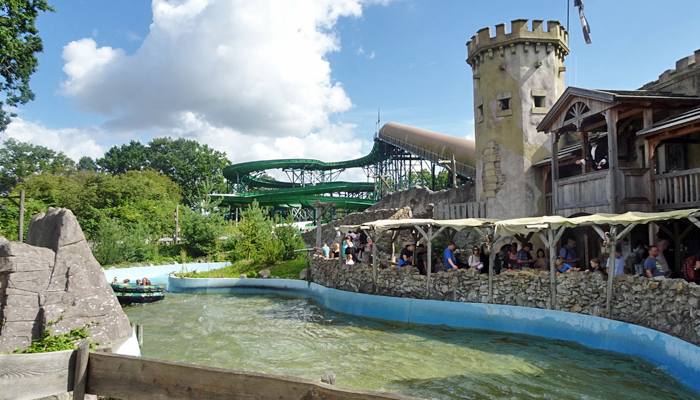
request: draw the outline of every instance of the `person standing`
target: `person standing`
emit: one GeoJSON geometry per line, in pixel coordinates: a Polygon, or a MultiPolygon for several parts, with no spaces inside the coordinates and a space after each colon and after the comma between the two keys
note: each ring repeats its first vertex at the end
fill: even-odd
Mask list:
{"type": "Polygon", "coordinates": [[[427,267],[427,255],[426,250],[424,244],[419,244],[416,249],[416,255],[415,253],[416,260],[415,264],[418,270],[421,275],[426,275],[427,267]]]}
{"type": "Polygon", "coordinates": [[[520,268],[531,268],[533,259],[530,253],[532,249],[533,245],[531,243],[527,243],[517,254],[517,263],[520,268]]]}
{"type": "MultiPolygon", "coordinates": [[[[624,270],[626,263],[625,258],[622,257],[622,251],[619,246],[615,248],[614,267],[614,275],[620,275],[624,274],[624,270]]],[[[609,257],[607,263],[606,274],[610,274],[610,268],[613,258],[614,257],[609,257]]]]}
{"type": "Polygon", "coordinates": [[[538,270],[548,271],[550,268],[550,264],[549,260],[546,256],[544,249],[539,249],[537,250],[535,263],[535,268],[540,269],[538,270]]]}
{"type": "Polygon", "coordinates": [[[469,268],[474,268],[478,270],[482,269],[484,265],[481,259],[480,249],[478,246],[474,246],[472,255],[469,256],[468,260],[468,264],[469,268]]]}
{"type": "Polygon", "coordinates": [[[649,249],[649,255],[644,263],[644,267],[647,277],[652,278],[659,276],[665,277],[665,273],[661,264],[658,260],[659,250],[658,246],[651,246],[649,249]]]}
{"type": "Polygon", "coordinates": [[[588,161],[592,162],[592,170],[597,171],[610,168],[607,162],[608,152],[604,144],[606,139],[602,138],[598,138],[596,141],[591,143],[590,157],[586,155],[586,157],[576,161],[576,164],[581,165],[581,164],[585,165],[588,161]]]}
{"type": "Polygon", "coordinates": [[[670,243],[668,240],[665,239],[658,242],[657,246],[659,251],[658,254],[657,259],[662,266],[666,277],[670,277],[672,272],[671,268],[670,268],[666,259],[664,253],[667,249],[670,243]]]}
{"type": "Polygon", "coordinates": [[[578,272],[577,264],[580,260],[577,254],[575,249],[576,245],[576,240],[571,238],[567,240],[567,245],[563,246],[560,250],[558,259],[560,259],[564,265],[568,266],[568,268],[563,268],[566,270],[571,269],[578,272]]]}
{"type": "Polygon", "coordinates": [[[444,252],[444,269],[447,270],[452,269],[456,270],[458,269],[456,257],[454,256],[455,244],[450,242],[444,252]]]}
{"type": "Polygon", "coordinates": [[[634,256],[634,274],[639,275],[644,274],[644,270],[643,265],[645,260],[648,256],[648,251],[643,241],[639,239],[636,243],[635,249],[633,250],[634,256]]]}

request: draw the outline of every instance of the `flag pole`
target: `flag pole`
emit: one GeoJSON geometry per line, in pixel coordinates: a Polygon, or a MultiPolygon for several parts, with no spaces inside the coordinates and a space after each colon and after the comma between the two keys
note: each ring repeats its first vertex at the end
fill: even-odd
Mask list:
{"type": "Polygon", "coordinates": [[[570,4],[570,0],[567,0],[567,22],[566,29],[568,33],[569,31],[569,22],[570,4]]]}

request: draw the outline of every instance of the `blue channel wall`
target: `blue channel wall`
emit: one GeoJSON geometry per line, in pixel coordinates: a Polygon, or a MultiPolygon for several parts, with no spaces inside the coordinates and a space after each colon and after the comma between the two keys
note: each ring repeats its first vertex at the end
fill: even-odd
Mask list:
{"type": "Polygon", "coordinates": [[[310,298],[320,305],[335,311],[358,316],[410,324],[445,325],[454,327],[495,330],[578,342],[588,347],[632,355],[647,360],[688,386],[700,393],[700,347],[663,333],[640,326],[593,316],[532,308],[501,305],[428,300],[371,295],[337,290],[299,280],[237,279],[233,278],[199,279],[169,277],[167,285],[167,291],[191,293],[277,293],[310,298]]]}
{"type": "Polygon", "coordinates": [[[184,266],[189,272],[198,269],[203,272],[215,269],[220,269],[230,264],[227,262],[218,262],[214,263],[200,263],[178,264],[170,264],[154,266],[119,268],[104,270],[107,281],[111,283],[115,275],[121,283],[125,279],[130,279],[133,284],[137,279],[148,278],[154,284],[166,284],[170,273],[173,272],[181,272],[184,266]]]}

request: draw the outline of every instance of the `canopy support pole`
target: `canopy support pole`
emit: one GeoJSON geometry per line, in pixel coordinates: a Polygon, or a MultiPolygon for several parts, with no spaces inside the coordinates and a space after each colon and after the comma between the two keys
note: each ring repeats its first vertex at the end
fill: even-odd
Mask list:
{"type": "Polygon", "coordinates": [[[372,275],[373,289],[372,291],[375,295],[377,292],[377,261],[378,263],[377,254],[377,247],[375,241],[371,236],[368,230],[364,229],[362,230],[367,236],[368,241],[372,243],[372,275]]]}
{"type": "Polygon", "coordinates": [[[391,255],[390,260],[392,263],[396,262],[395,251],[395,243],[399,233],[399,230],[392,230],[391,237],[391,255]]]}
{"type": "Polygon", "coordinates": [[[491,249],[489,254],[488,289],[488,303],[493,303],[493,283],[495,263],[495,259],[497,251],[496,251],[498,244],[502,242],[506,237],[497,237],[494,232],[493,244],[492,242],[491,249]]]}
{"type": "MultiPolygon", "coordinates": [[[[427,252],[426,275],[426,298],[429,298],[430,294],[430,282],[432,266],[432,240],[433,236],[432,231],[432,226],[429,226],[428,229],[427,252]]],[[[437,232],[439,233],[444,228],[442,228],[437,232]]]]}
{"type": "Polygon", "coordinates": [[[613,284],[615,272],[615,250],[617,242],[617,227],[613,225],[610,229],[610,255],[608,259],[608,272],[608,281],[606,297],[606,317],[610,319],[612,317],[612,313],[611,302],[612,298],[613,284]]]}
{"type": "Polygon", "coordinates": [[[547,228],[545,232],[539,231],[538,233],[541,239],[549,251],[550,265],[550,302],[549,309],[556,310],[556,285],[556,258],[557,260],[556,244],[564,233],[566,227],[563,226],[558,228],[547,228]]]}

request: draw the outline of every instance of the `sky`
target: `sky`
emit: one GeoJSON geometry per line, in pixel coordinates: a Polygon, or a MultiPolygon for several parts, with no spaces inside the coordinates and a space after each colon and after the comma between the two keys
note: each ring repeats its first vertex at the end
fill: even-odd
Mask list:
{"type": "MultiPolygon", "coordinates": [[[[391,121],[470,139],[474,139],[472,71],[466,61],[466,43],[479,29],[516,19],[567,20],[567,0],[495,0],[489,1],[399,0],[49,0],[57,12],[41,14],[37,23],[45,50],[38,56],[40,64],[30,83],[37,99],[17,109],[18,116],[0,136],[0,141],[11,137],[60,151],[77,161],[81,156],[100,157],[111,147],[136,139],[144,143],[162,136],[192,138],[226,153],[231,163],[276,158],[313,158],[332,162],[361,156],[370,151],[380,108],[382,124],[391,121]]],[[[576,8],[570,7],[570,53],[566,60],[566,85],[602,89],[637,89],[700,48],[700,0],[583,0],[593,43],[585,45],[576,8]]]]}

